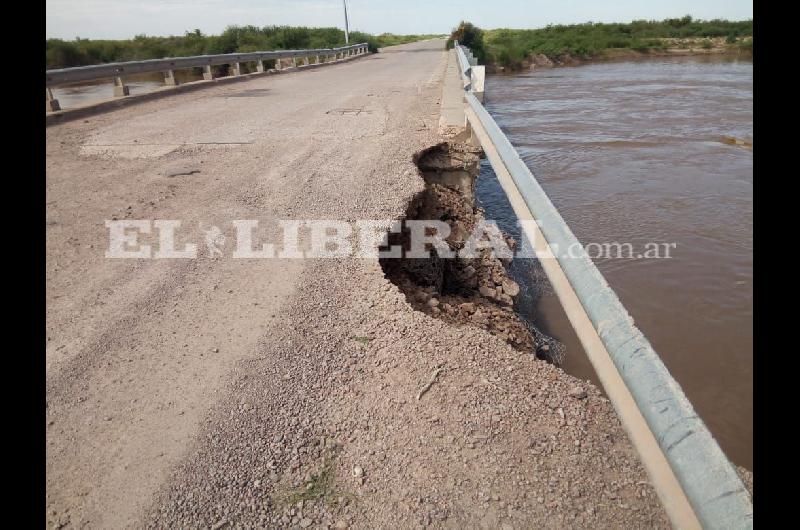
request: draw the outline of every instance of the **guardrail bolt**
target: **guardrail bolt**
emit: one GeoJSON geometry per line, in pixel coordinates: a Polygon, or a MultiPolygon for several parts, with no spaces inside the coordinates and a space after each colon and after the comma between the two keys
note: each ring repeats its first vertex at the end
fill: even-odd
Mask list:
{"type": "Polygon", "coordinates": [[[61,110],[58,100],[54,98],[51,88],[47,87],[46,90],[46,111],[51,112],[57,111],[61,110]]]}
{"type": "Polygon", "coordinates": [[[214,78],[214,74],[211,65],[205,65],[203,68],[203,79],[206,80],[213,80],[214,78]]]}
{"type": "Polygon", "coordinates": [[[164,72],[164,79],[165,85],[172,86],[176,86],[179,84],[175,77],[174,72],[173,70],[168,70],[164,72]]]}
{"type": "Polygon", "coordinates": [[[114,97],[123,97],[129,95],[129,87],[124,84],[122,77],[118,76],[114,78],[114,89],[113,91],[114,97]]]}

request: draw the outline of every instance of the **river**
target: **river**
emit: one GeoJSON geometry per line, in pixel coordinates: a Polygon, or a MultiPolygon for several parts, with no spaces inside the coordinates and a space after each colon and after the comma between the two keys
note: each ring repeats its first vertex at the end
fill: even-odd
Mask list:
{"type": "MultiPolygon", "coordinates": [[[[648,242],[676,244],[667,259],[599,258],[594,261],[668,367],[731,460],[752,470],[753,422],[753,155],[752,150],[723,142],[724,136],[753,140],[753,61],[708,57],[686,57],[602,63],[488,77],[486,85],[486,106],[582,243],[630,243],[638,254],[648,242]]],[[[515,260],[511,272],[523,288],[516,308],[525,319],[563,344],[564,370],[578,377],[598,381],[541,269],[532,260],[515,260]]],[[[484,160],[476,191],[488,219],[496,219],[502,228],[519,237],[513,214],[491,168],[484,160]]]]}

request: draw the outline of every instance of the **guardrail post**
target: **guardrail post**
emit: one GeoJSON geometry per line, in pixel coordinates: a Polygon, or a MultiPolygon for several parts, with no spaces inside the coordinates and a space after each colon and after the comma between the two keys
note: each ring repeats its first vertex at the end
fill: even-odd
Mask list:
{"type": "Polygon", "coordinates": [[[115,97],[123,97],[129,95],[129,87],[124,84],[122,77],[118,76],[114,78],[114,88],[113,93],[115,97]]]}
{"type": "Polygon", "coordinates": [[[233,76],[240,76],[241,74],[241,65],[239,61],[233,63],[233,76]]]}
{"type": "Polygon", "coordinates": [[[297,66],[297,61],[295,56],[291,57],[292,65],[293,68],[296,68],[297,66]]]}
{"type": "Polygon", "coordinates": [[[256,68],[257,72],[262,73],[265,71],[265,68],[263,59],[260,59],[256,61],[256,68]]]}
{"type": "Polygon", "coordinates": [[[320,56],[318,53],[315,57],[315,64],[320,64],[320,56]]]}
{"type": "Polygon", "coordinates": [[[165,85],[172,86],[176,86],[179,84],[175,77],[174,72],[175,71],[170,69],[164,72],[164,79],[165,85]]]}
{"type": "Polygon", "coordinates": [[[213,70],[211,65],[205,65],[203,68],[203,79],[206,80],[213,80],[214,78],[213,70]]]}
{"type": "Polygon", "coordinates": [[[57,99],[55,99],[50,87],[46,87],[46,111],[51,111],[49,112],[57,111],[61,110],[60,105],[57,99]]]}
{"type": "Polygon", "coordinates": [[[281,59],[280,58],[276,58],[275,61],[275,70],[278,71],[282,70],[281,61],[281,59]]]}

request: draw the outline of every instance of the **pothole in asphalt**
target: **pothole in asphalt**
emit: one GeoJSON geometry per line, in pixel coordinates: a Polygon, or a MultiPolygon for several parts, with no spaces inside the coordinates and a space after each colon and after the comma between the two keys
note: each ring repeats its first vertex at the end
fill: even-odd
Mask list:
{"type": "MultiPolygon", "coordinates": [[[[467,325],[481,328],[502,339],[518,350],[535,354],[539,358],[558,364],[557,349],[552,347],[554,340],[536,330],[514,312],[514,299],[521,289],[509,276],[504,265],[509,265],[511,257],[502,259],[492,256],[490,249],[481,249],[476,257],[468,258],[461,257],[441,258],[435,248],[431,248],[430,258],[381,258],[380,263],[387,278],[399,288],[414,309],[457,326],[467,325]]],[[[450,227],[450,233],[445,240],[450,250],[457,251],[462,249],[478,223],[484,219],[484,211],[474,203],[474,183],[479,170],[481,150],[464,144],[443,143],[418,153],[415,161],[426,183],[425,189],[410,202],[404,220],[438,220],[446,222],[450,227]]],[[[388,244],[410,249],[409,229],[405,224],[401,233],[389,233],[388,244]]],[[[516,241],[504,234],[500,234],[512,250],[516,247],[516,241]]],[[[426,234],[433,235],[433,229],[426,234]]]]}
{"type": "Polygon", "coordinates": [[[226,94],[222,94],[217,97],[226,97],[224,98],[233,97],[262,97],[269,94],[270,89],[263,88],[261,89],[253,89],[243,90],[232,93],[226,94]]]}

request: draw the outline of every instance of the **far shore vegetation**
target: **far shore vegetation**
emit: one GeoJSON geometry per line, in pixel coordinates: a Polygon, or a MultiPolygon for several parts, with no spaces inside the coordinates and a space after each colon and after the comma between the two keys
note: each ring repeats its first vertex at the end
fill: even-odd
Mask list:
{"type": "Polygon", "coordinates": [[[697,20],[688,15],[684,17],[657,21],[638,20],[630,23],[588,23],[569,25],[552,25],[538,29],[499,29],[483,30],[468,22],[462,22],[452,33],[448,41],[448,47],[452,47],[454,39],[469,47],[480,63],[512,70],[519,69],[531,62],[535,56],[543,56],[554,63],[558,63],[575,59],[584,60],[625,55],[625,52],[643,54],[699,50],[703,52],[716,51],[730,53],[753,53],[753,21],[697,20]]]}
{"type": "MultiPolygon", "coordinates": [[[[221,35],[207,35],[196,29],[181,36],[170,36],[164,37],[140,35],[128,40],[99,40],[76,38],[72,40],[46,39],[46,69],[52,69],[115,62],[189,56],[289,49],[306,49],[339,47],[345,45],[345,35],[343,30],[336,28],[319,28],[276,26],[259,27],[253,26],[230,26],[221,35]]],[[[402,35],[388,34],[374,35],[357,31],[349,33],[350,43],[368,43],[371,51],[376,52],[378,48],[432,38],[436,35],[402,35]]]]}

